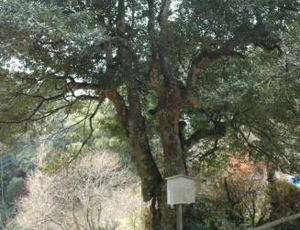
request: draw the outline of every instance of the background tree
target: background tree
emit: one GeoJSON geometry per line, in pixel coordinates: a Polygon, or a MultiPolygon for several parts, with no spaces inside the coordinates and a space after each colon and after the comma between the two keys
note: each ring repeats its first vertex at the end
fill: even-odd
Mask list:
{"type": "Polygon", "coordinates": [[[133,229],[128,220],[132,216],[137,216],[136,212],[142,208],[138,201],[140,194],[132,194],[128,189],[137,186],[134,175],[121,166],[115,153],[109,152],[104,152],[96,154],[85,154],[76,163],[77,167],[71,166],[68,171],[63,169],[55,173],[47,173],[43,170],[47,164],[47,155],[58,154],[48,147],[40,148],[41,154],[35,158],[37,170],[28,177],[26,184],[29,193],[17,202],[18,211],[15,220],[22,229],[48,229],[67,228],[79,230],[84,229],[94,230],[97,229],[115,229],[117,226],[124,229],[133,229]],[[133,210],[127,210],[132,206],[133,210]]]}
{"type": "MultiPolygon", "coordinates": [[[[95,125],[93,121],[103,102],[109,100],[114,107],[120,124],[131,148],[131,159],[142,182],[143,201],[152,201],[158,208],[153,208],[153,229],[174,229],[174,212],[166,206],[163,178],[180,173],[187,174],[187,162],[200,160],[221,150],[235,148],[249,153],[254,158],[263,158],[286,165],[288,154],[299,147],[299,61],[296,56],[299,52],[299,1],[240,1],[236,0],[190,1],[153,0],[143,1],[134,0],[74,1],[51,1],[7,0],[1,5],[0,16],[1,61],[4,67],[1,73],[1,123],[12,128],[16,125],[39,121],[63,110],[62,121],[85,105],[89,108],[85,116],[90,128],[82,140],[83,147],[93,135],[95,125]],[[162,166],[158,168],[158,160],[154,155],[149,141],[160,138],[162,166]],[[198,142],[198,147],[209,150],[199,155],[190,150],[197,147],[198,142]]],[[[79,151],[68,157],[70,162],[78,156],[79,151]]]]}
{"type": "Polygon", "coordinates": [[[32,157],[34,151],[30,144],[30,138],[28,138],[28,135],[24,135],[17,143],[16,137],[12,137],[11,140],[14,144],[13,149],[11,146],[0,143],[0,187],[1,191],[0,196],[1,200],[0,207],[0,225],[2,229],[6,228],[7,224],[14,216],[16,211],[14,205],[15,201],[20,198],[20,196],[26,194],[26,190],[24,187],[24,179],[26,176],[26,170],[32,166],[32,163],[27,160],[32,157]],[[16,149],[18,149],[18,143],[23,147],[22,151],[18,150],[18,154],[15,154],[16,149]],[[27,144],[24,143],[27,142],[27,144]]]}

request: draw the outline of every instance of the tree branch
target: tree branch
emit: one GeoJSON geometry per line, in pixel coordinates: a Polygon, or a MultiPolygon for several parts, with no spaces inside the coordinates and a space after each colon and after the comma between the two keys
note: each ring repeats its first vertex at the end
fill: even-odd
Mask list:
{"type": "Polygon", "coordinates": [[[77,89],[90,90],[99,90],[104,89],[106,88],[100,85],[101,84],[92,83],[80,82],[76,82],[76,80],[74,78],[70,77],[56,77],[56,78],[61,80],[65,79],[67,83],[67,86],[73,89],[77,89]]]}
{"type": "Polygon", "coordinates": [[[65,94],[65,92],[61,94],[50,97],[45,97],[41,95],[33,95],[20,92],[17,92],[16,95],[16,97],[21,96],[33,98],[37,98],[42,100],[45,101],[51,101],[60,100],[58,99],[64,98],[65,94]]]}
{"type": "Polygon", "coordinates": [[[258,227],[252,228],[247,229],[249,230],[264,230],[274,227],[283,223],[286,222],[298,219],[299,217],[300,219],[300,213],[296,214],[295,214],[285,217],[283,217],[279,219],[269,223],[263,225],[258,227]]]}
{"type": "Polygon", "coordinates": [[[213,51],[203,50],[194,56],[191,62],[186,83],[185,101],[187,105],[196,108],[200,108],[201,104],[200,100],[197,96],[198,92],[198,87],[200,79],[200,72],[201,68],[206,66],[211,63],[225,57],[231,57],[244,58],[243,54],[234,50],[237,48],[241,48],[251,44],[262,47],[265,51],[273,51],[275,48],[281,52],[280,48],[277,43],[279,39],[270,39],[270,34],[263,23],[259,21],[255,27],[256,28],[250,28],[246,25],[242,25],[241,27],[237,28],[234,33],[234,37],[226,42],[220,45],[218,49],[213,51]]]}
{"type": "Polygon", "coordinates": [[[84,141],[82,143],[80,148],[76,154],[68,161],[68,164],[72,163],[79,155],[82,151],[82,150],[88,142],[91,139],[94,132],[93,121],[94,118],[98,112],[99,109],[101,105],[105,99],[105,96],[103,96],[99,98],[99,101],[96,107],[93,112],[89,117],[89,125],[90,131],[88,135],[84,141]]]}
{"type": "Polygon", "coordinates": [[[185,147],[188,148],[189,148],[200,140],[209,137],[214,136],[221,137],[225,136],[226,130],[226,126],[225,124],[220,122],[216,122],[215,124],[215,128],[213,129],[200,129],[194,132],[185,142],[185,147]]]}
{"type": "MultiPolygon", "coordinates": [[[[27,122],[34,122],[42,120],[56,113],[61,110],[72,107],[76,102],[83,100],[88,100],[95,99],[95,97],[87,95],[80,95],[82,96],[78,96],[72,101],[71,101],[64,105],[60,106],[57,107],[48,111],[41,111],[43,105],[47,102],[51,102],[52,98],[54,101],[58,98],[57,96],[46,98],[45,99],[47,100],[43,100],[42,97],[37,96],[37,98],[41,98],[42,99],[35,107],[32,111],[27,117],[17,120],[4,120],[0,121],[0,123],[5,124],[19,124],[27,122]]],[[[29,96],[31,95],[26,95],[29,96]]],[[[98,99],[99,101],[99,96],[98,99]]]]}
{"type": "Polygon", "coordinates": [[[119,121],[125,130],[127,132],[125,132],[127,136],[129,135],[128,126],[128,109],[124,100],[120,94],[116,91],[106,91],[105,94],[108,99],[112,102],[117,112],[118,117],[119,121]]]}
{"type": "Polygon", "coordinates": [[[219,139],[217,138],[216,137],[214,144],[214,146],[203,154],[200,153],[192,156],[192,157],[189,158],[190,163],[191,162],[197,158],[197,159],[202,160],[202,159],[215,153],[218,149],[218,143],[219,139]]]}
{"type": "Polygon", "coordinates": [[[170,7],[170,5],[172,1],[170,0],[164,0],[162,6],[159,16],[158,20],[161,26],[162,26],[166,23],[167,23],[169,15],[170,7]]]}
{"type": "Polygon", "coordinates": [[[186,104],[187,104],[195,108],[200,108],[201,103],[198,97],[197,98],[198,92],[198,88],[200,77],[200,72],[201,68],[206,66],[208,64],[224,57],[237,57],[244,58],[243,54],[236,52],[229,48],[230,47],[225,46],[215,51],[210,51],[210,52],[205,50],[195,55],[190,66],[186,83],[186,87],[185,98],[186,104]]]}
{"type": "Polygon", "coordinates": [[[148,0],[149,15],[148,26],[148,30],[151,48],[151,59],[152,59],[151,63],[149,67],[148,73],[146,77],[146,80],[148,80],[151,86],[157,91],[159,90],[160,86],[160,84],[157,78],[158,77],[158,73],[159,63],[158,64],[159,58],[157,40],[155,33],[155,17],[154,4],[154,0],[148,0]]]}

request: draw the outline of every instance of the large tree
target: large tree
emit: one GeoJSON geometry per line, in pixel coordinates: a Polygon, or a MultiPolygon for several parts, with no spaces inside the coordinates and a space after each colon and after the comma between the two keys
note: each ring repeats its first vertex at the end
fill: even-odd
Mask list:
{"type": "MultiPolygon", "coordinates": [[[[299,1],[233,0],[98,0],[5,0],[0,7],[0,28],[1,60],[2,64],[0,89],[1,99],[1,118],[2,128],[39,121],[63,110],[66,117],[83,106],[89,106],[85,116],[91,130],[84,135],[83,145],[91,138],[95,125],[93,121],[102,103],[108,99],[113,105],[120,124],[131,148],[131,158],[142,181],[142,190],[144,201],[153,201],[153,229],[168,230],[174,229],[174,212],[166,206],[164,178],[177,174],[188,174],[188,164],[223,150],[237,149],[248,151],[252,157],[260,157],[281,163],[288,160],[289,156],[297,157],[293,150],[299,146],[299,102],[300,98],[299,69],[299,1]],[[157,158],[149,140],[159,139],[162,147],[162,152],[157,158]]],[[[70,161],[77,156],[76,152],[70,161]]]]}

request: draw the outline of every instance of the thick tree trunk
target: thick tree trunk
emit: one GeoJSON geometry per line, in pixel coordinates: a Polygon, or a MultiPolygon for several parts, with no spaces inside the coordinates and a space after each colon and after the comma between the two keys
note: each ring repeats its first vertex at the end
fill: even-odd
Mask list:
{"type": "Polygon", "coordinates": [[[163,175],[166,177],[172,176],[178,174],[185,174],[185,162],[184,162],[182,145],[179,134],[179,122],[181,106],[181,93],[179,88],[176,84],[172,85],[166,86],[159,96],[160,101],[159,104],[160,108],[158,112],[158,116],[160,127],[160,131],[162,144],[164,155],[164,170],[163,175]]]}
{"type": "Polygon", "coordinates": [[[129,125],[129,140],[131,148],[131,157],[132,161],[135,165],[140,178],[142,183],[142,193],[144,201],[149,201],[155,196],[155,192],[162,182],[162,178],[158,169],[151,153],[147,136],[144,119],[140,116],[134,114],[130,114],[129,125]]]}
{"type": "MultiPolygon", "coordinates": [[[[181,96],[180,91],[178,87],[173,85],[173,86],[166,87],[159,97],[160,99],[159,105],[158,116],[160,127],[161,140],[162,142],[164,157],[164,166],[163,173],[164,177],[173,176],[179,174],[186,174],[185,165],[182,146],[179,134],[179,130],[180,106],[181,96]]],[[[153,208],[153,230],[176,230],[176,212],[174,207],[173,209],[167,205],[166,189],[166,185],[165,181],[157,188],[156,193],[155,204],[156,208],[153,208]]]]}
{"type": "MultiPolygon", "coordinates": [[[[176,230],[176,211],[167,205],[166,188],[166,184],[159,171],[151,153],[149,145],[144,117],[142,115],[140,104],[138,91],[136,90],[134,82],[130,82],[127,86],[128,90],[128,95],[129,109],[115,91],[106,94],[109,99],[113,102],[116,108],[120,122],[125,129],[131,148],[131,155],[132,161],[136,167],[137,171],[142,182],[142,190],[144,201],[151,201],[152,221],[152,230],[176,230]]],[[[184,174],[186,173],[182,147],[178,128],[180,113],[180,103],[177,102],[181,100],[180,89],[176,86],[171,87],[166,87],[164,91],[159,96],[160,109],[157,113],[160,126],[160,131],[164,157],[163,178],[179,174],[184,174]]]]}
{"type": "MultiPolygon", "coordinates": [[[[152,229],[150,230],[176,230],[176,209],[175,207],[171,208],[171,207],[167,205],[166,188],[166,183],[162,183],[159,188],[158,186],[156,197],[154,197],[151,204],[152,220],[152,229]]],[[[184,230],[190,230],[191,228],[189,220],[191,216],[192,207],[190,206],[184,205],[183,208],[183,226],[184,230]]]]}
{"type": "Polygon", "coordinates": [[[171,110],[167,111],[164,110],[159,112],[159,120],[161,131],[161,137],[164,154],[164,171],[163,173],[165,177],[172,176],[178,174],[185,174],[185,163],[183,157],[182,158],[183,153],[180,140],[178,128],[179,120],[179,112],[175,110],[171,110]]]}
{"type": "Polygon", "coordinates": [[[144,201],[146,202],[152,199],[154,196],[155,191],[162,181],[161,175],[154,160],[150,150],[149,143],[147,135],[145,122],[141,112],[140,104],[139,99],[137,92],[133,92],[133,91],[129,93],[130,109],[128,110],[123,100],[116,91],[106,92],[106,96],[111,100],[115,107],[117,111],[119,120],[121,125],[123,126],[131,148],[131,159],[136,168],[142,183],[142,193],[144,201]]]}

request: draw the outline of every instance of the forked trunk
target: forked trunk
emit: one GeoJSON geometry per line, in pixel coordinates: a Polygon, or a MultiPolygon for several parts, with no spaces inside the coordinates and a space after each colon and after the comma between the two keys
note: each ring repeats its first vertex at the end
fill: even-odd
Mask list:
{"type": "MultiPolygon", "coordinates": [[[[116,92],[106,94],[114,104],[117,110],[120,122],[125,129],[131,148],[132,161],[136,168],[142,182],[142,190],[144,201],[151,201],[152,225],[153,230],[176,230],[176,214],[175,209],[167,205],[166,188],[166,184],[163,178],[180,174],[186,174],[185,163],[179,132],[179,127],[180,107],[177,102],[181,100],[179,89],[175,87],[171,89],[165,89],[162,96],[160,94],[160,105],[162,105],[157,114],[160,126],[160,132],[163,149],[164,163],[162,171],[159,171],[151,153],[148,140],[144,117],[142,115],[139,96],[137,91],[128,87],[128,98],[130,109],[126,108],[125,103],[116,92]]],[[[190,229],[185,227],[184,229],[190,229]]]]}
{"type": "MultiPolygon", "coordinates": [[[[186,174],[185,165],[185,161],[183,156],[183,152],[179,132],[179,125],[180,107],[174,102],[179,99],[176,97],[178,92],[172,91],[176,94],[168,94],[172,97],[167,99],[163,102],[168,102],[163,109],[158,112],[158,116],[159,120],[161,137],[164,154],[164,169],[163,174],[164,178],[175,175],[180,174],[186,174]]],[[[153,220],[152,225],[154,230],[176,230],[176,210],[167,205],[167,201],[166,182],[164,181],[156,190],[156,196],[153,200],[152,204],[153,220]]],[[[189,229],[186,223],[184,229],[189,229]]]]}

